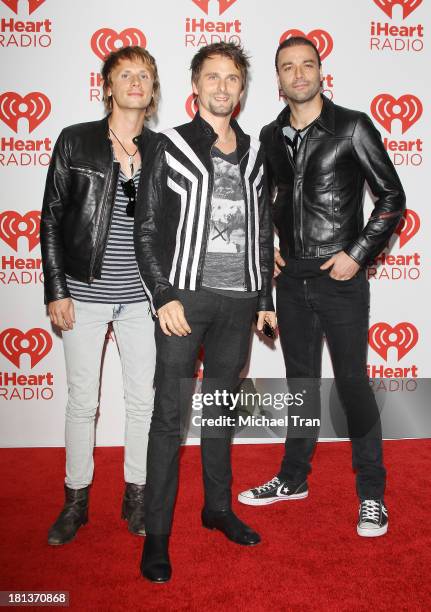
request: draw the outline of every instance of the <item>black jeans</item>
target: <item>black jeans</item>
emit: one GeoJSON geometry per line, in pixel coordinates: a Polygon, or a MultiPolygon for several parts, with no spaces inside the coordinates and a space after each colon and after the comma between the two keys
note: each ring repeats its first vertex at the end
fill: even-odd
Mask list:
{"type": "MultiPolygon", "coordinates": [[[[382,463],[382,437],[379,411],[369,383],[366,368],[368,341],[369,307],[369,284],[362,269],[356,276],[347,281],[337,281],[327,275],[306,279],[290,277],[284,273],[279,276],[277,282],[277,312],[280,336],[288,381],[297,392],[304,384],[296,379],[309,379],[308,392],[317,396],[321,374],[322,342],[325,335],[331,357],[337,390],[346,415],[349,433],[352,443],[352,464],[357,473],[356,488],[359,499],[383,499],[386,473],[382,463]]],[[[304,481],[311,468],[310,463],[316,442],[316,436],[312,435],[308,438],[294,438],[287,436],[279,478],[297,483],[304,481]]]]}
{"type": "MultiPolygon", "coordinates": [[[[252,320],[256,312],[257,298],[233,298],[207,291],[176,290],[176,295],[184,306],[186,318],[192,330],[188,337],[166,336],[156,322],[156,336],[157,356],[155,380],[155,402],[149,437],[146,490],[145,496],[146,530],[148,534],[170,534],[178,481],[179,450],[181,441],[181,430],[185,423],[193,387],[193,377],[200,346],[204,348],[202,393],[212,393],[216,390],[234,391],[239,382],[239,375],[247,361],[252,320]]],[[[201,450],[206,508],[212,510],[223,510],[231,508],[231,468],[230,449],[233,426],[209,427],[201,432],[201,450]]],[[[214,418],[234,415],[224,407],[207,407],[203,406],[201,418],[214,418]]]]}

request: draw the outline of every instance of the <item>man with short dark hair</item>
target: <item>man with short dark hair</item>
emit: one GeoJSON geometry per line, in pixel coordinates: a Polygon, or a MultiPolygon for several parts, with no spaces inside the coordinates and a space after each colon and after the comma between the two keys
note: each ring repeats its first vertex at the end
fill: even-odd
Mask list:
{"type": "Polygon", "coordinates": [[[136,261],[133,242],[133,220],[137,186],[145,154],[154,136],[153,132],[144,126],[145,119],[156,110],[160,86],[154,58],[142,47],[125,47],[108,55],[102,69],[104,98],[108,116],[98,121],[69,126],[62,131],[56,144],[47,177],[41,220],[41,241],[46,303],[52,323],[62,331],[68,389],[68,401],[66,409],[66,453],[65,506],[49,531],[48,544],[63,545],[73,539],[80,526],[87,522],[89,490],[93,475],[93,451],[102,354],[108,327],[112,323],[122,363],[126,415],[124,472],[126,483],[122,512],[132,533],[144,536],[144,496],[148,434],[153,406],[153,381],[155,362],[154,326],[136,261]]]}
{"type": "MultiPolygon", "coordinates": [[[[274,204],[274,218],[280,241],[280,251],[276,253],[277,309],[280,335],[289,385],[299,391],[307,389],[306,404],[313,411],[319,402],[322,342],[325,335],[331,356],[338,393],[346,413],[353,454],[353,465],[357,472],[357,491],[360,501],[357,534],[371,538],[386,533],[388,524],[387,511],[384,503],[385,471],[383,466],[380,416],[368,380],[366,366],[369,301],[369,288],[365,267],[384,247],[400,221],[405,204],[404,192],[378,132],[367,115],[335,105],[320,93],[322,74],[318,50],[311,41],[302,37],[293,37],[281,43],[276,54],[277,83],[288,104],[275,121],[263,128],[260,136],[266,152],[271,181],[277,192],[274,204]],[[364,228],[363,217],[363,197],[365,180],[375,196],[374,210],[364,228]]],[[[318,433],[315,429],[308,438],[296,437],[288,431],[283,459],[279,473],[267,483],[241,493],[238,498],[242,503],[256,506],[305,498],[308,494],[307,476],[318,433]]]]}
{"type": "MultiPolygon", "coordinates": [[[[271,293],[273,262],[273,239],[262,152],[260,143],[245,134],[231,116],[243,95],[246,84],[248,61],[241,48],[231,43],[217,43],[200,49],[191,62],[193,91],[197,98],[199,110],[192,122],[162,133],[152,154],[153,164],[142,176],[135,225],[135,246],[142,277],[150,290],[159,321],[156,325],[157,360],[155,382],[155,407],[150,431],[148,455],[148,473],[145,505],[147,533],[141,565],[142,574],[150,580],[160,582],[169,580],[171,573],[168,546],[177,487],[181,421],[190,398],[183,391],[193,377],[199,349],[204,348],[202,392],[214,397],[217,391],[234,391],[247,359],[251,324],[258,311],[257,327],[261,330],[265,322],[274,327],[276,323],[271,293]]],[[[230,422],[223,426],[212,426],[210,420],[202,433],[201,444],[205,497],[201,523],[208,529],[218,529],[232,541],[244,545],[256,545],[261,538],[234,514],[231,507],[230,422]]],[[[203,406],[202,420],[233,417],[228,406],[215,407],[203,406]]]]}

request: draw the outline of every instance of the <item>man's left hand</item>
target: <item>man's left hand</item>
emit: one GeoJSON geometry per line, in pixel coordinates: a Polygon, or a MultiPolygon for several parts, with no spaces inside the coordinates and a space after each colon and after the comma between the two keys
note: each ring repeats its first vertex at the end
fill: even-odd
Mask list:
{"type": "Polygon", "coordinates": [[[277,326],[277,322],[276,313],[273,311],[258,311],[258,319],[256,325],[258,331],[262,331],[265,321],[271,326],[274,331],[277,326]]]}
{"type": "Polygon", "coordinates": [[[358,263],[343,251],[340,251],[332,257],[319,268],[325,270],[331,268],[329,275],[333,279],[341,281],[349,280],[359,271],[360,267],[358,263]]]}

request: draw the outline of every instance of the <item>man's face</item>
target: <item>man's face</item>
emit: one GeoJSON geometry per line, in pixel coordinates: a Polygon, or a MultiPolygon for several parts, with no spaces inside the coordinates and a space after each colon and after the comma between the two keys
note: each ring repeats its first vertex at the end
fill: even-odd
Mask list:
{"type": "Polygon", "coordinates": [[[134,60],[122,59],[112,71],[110,75],[110,84],[107,93],[112,94],[113,108],[142,110],[147,108],[150,103],[153,90],[153,84],[154,80],[151,70],[147,64],[139,60],[134,60]]]}
{"type": "Polygon", "coordinates": [[[313,48],[307,45],[299,45],[282,49],[278,58],[278,74],[277,76],[279,88],[288,100],[291,100],[297,103],[304,103],[310,101],[320,93],[320,85],[322,78],[322,73],[318,63],[318,59],[313,48]]]}
{"type": "Polygon", "coordinates": [[[229,116],[233,111],[237,105],[243,94],[243,83],[240,70],[235,65],[231,59],[220,55],[215,55],[204,61],[198,80],[192,83],[193,93],[197,95],[199,107],[201,112],[203,110],[214,116],[220,117],[229,116]]]}

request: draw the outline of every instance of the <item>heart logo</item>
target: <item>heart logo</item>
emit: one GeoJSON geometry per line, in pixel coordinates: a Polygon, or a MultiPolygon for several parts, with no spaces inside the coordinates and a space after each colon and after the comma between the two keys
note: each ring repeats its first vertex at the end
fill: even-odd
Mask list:
{"type": "Polygon", "coordinates": [[[31,369],[44,358],[48,354],[52,347],[52,340],[51,336],[45,329],[39,328],[33,328],[25,333],[18,329],[14,328],[9,328],[0,333],[0,352],[16,367],[20,367],[20,358],[22,354],[26,354],[30,355],[31,369]]]}
{"type": "Polygon", "coordinates": [[[392,327],[387,322],[378,322],[369,329],[369,334],[368,339],[370,347],[386,361],[389,348],[394,346],[397,350],[397,357],[399,361],[417,344],[419,336],[417,328],[412,323],[406,322],[402,322],[392,327]]]}
{"type": "Polygon", "coordinates": [[[411,94],[406,94],[396,99],[391,94],[383,93],[378,95],[372,100],[370,108],[373,117],[389,132],[391,132],[392,122],[395,118],[401,120],[402,132],[403,134],[415,123],[419,120],[423,112],[423,106],[419,98],[411,94]]]}
{"type": "Polygon", "coordinates": [[[0,95],[0,119],[10,127],[14,132],[18,132],[18,122],[22,117],[27,119],[30,133],[47,118],[51,111],[51,105],[50,101],[46,95],[40,92],[32,92],[23,97],[15,92],[6,92],[0,95]]]}
{"type": "Polygon", "coordinates": [[[420,218],[418,214],[414,211],[410,209],[406,209],[403,214],[403,216],[398,226],[395,231],[399,235],[400,239],[400,249],[416,235],[420,228],[420,218]]]}
{"type": "Polygon", "coordinates": [[[374,3],[390,18],[392,18],[393,10],[394,5],[401,5],[403,12],[403,20],[407,17],[414,11],[422,4],[422,0],[374,0],[374,3]]]}
{"type": "Polygon", "coordinates": [[[143,32],[135,28],[128,28],[119,33],[112,29],[106,28],[102,28],[95,32],[91,39],[91,47],[94,52],[103,62],[109,54],[125,46],[137,46],[146,47],[146,38],[143,32]]]}
{"type": "Polygon", "coordinates": [[[40,223],[41,215],[40,211],[35,210],[22,215],[16,211],[8,210],[0,214],[0,238],[10,246],[13,250],[18,251],[18,241],[20,237],[26,237],[28,241],[29,252],[38,245],[40,241],[40,223]]]}
{"type": "Polygon", "coordinates": [[[311,30],[307,35],[302,31],[298,29],[290,29],[283,33],[279,40],[280,44],[289,38],[299,36],[304,37],[311,41],[317,48],[322,61],[330,54],[333,49],[333,40],[331,36],[327,31],[320,29],[311,30]]]}

